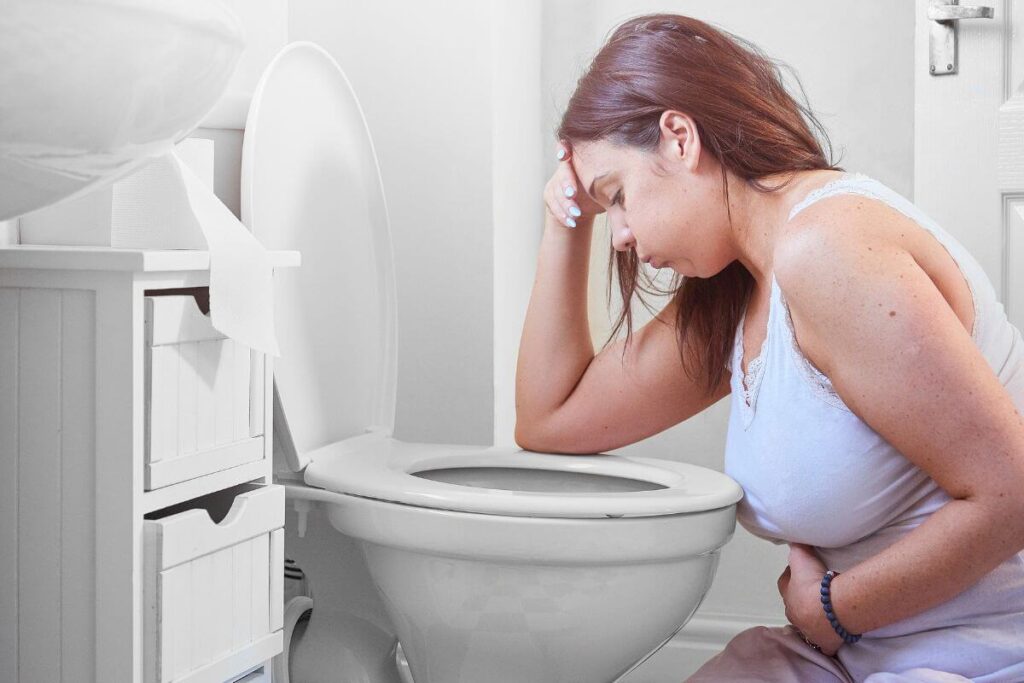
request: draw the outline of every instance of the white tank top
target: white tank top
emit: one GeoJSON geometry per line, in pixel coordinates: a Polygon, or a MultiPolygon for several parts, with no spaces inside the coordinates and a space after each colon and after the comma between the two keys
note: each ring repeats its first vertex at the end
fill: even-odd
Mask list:
{"type": "MultiPolygon", "coordinates": [[[[778,544],[795,542],[813,545],[827,567],[842,572],[885,549],[951,499],[945,491],[849,409],[824,375],[818,372],[798,348],[784,295],[772,274],[766,339],[758,357],[748,363],[746,378],[741,377],[744,317],[738,325],[730,363],[732,391],[724,470],[745,489],[737,510],[738,521],[749,532],[778,544]]],[[[982,683],[1024,682],[1024,552],[1012,557],[954,599],[915,616],[865,634],[859,643],[841,648],[837,656],[857,682],[875,672],[900,672],[920,666],[962,675],[982,683]]],[[[830,195],[854,193],[878,200],[903,213],[931,233],[951,253],[970,287],[976,314],[972,338],[1020,411],[1024,415],[1024,342],[1018,329],[1010,323],[985,271],[959,242],[905,198],[878,181],[860,173],[849,173],[811,192],[790,211],[790,219],[805,207],[830,195]]]]}

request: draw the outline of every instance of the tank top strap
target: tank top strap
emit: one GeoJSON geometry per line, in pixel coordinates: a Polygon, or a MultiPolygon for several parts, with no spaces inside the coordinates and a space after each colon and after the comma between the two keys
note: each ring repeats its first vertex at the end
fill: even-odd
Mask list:
{"type": "MultiPolygon", "coordinates": [[[[769,320],[771,331],[785,350],[783,355],[791,360],[790,367],[803,377],[813,394],[825,402],[840,410],[849,411],[848,407],[835,390],[829,378],[817,369],[801,351],[796,340],[795,329],[785,296],[773,272],[771,278],[771,301],[769,320]]],[[[822,199],[841,194],[859,194],[886,201],[868,186],[872,180],[867,174],[846,171],[843,175],[811,191],[791,209],[787,220],[792,220],[800,211],[822,199]]]]}
{"type": "Polygon", "coordinates": [[[792,220],[795,215],[812,204],[824,198],[835,195],[847,193],[860,194],[871,196],[878,196],[864,186],[872,179],[868,175],[856,172],[845,172],[843,175],[811,191],[791,209],[787,221],[792,220]]]}
{"type": "Polygon", "coordinates": [[[791,209],[788,220],[810,205],[824,198],[841,194],[856,194],[877,200],[908,217],[928,233],[948,252],[963,276],[971,293],[975,322],[971,335],[973,341],[981,347],[981,320],[988,317],[989,298],[994,300],[996,293],[987,291],[991,288],[984,270],[964,246],[913,203],[887,186],[865,174],[857,172],[845,172],[842,176],[810,192],[791,209]],[[978,290],[986,290],[985,296],[978,290]]]}
{"type": "Polygon", "coordinates": [[[775,338],[783,349],[781,358],[788,358],[790,362],[785,364],[786,367],[800,375],[813,394],[826,403],[843,411],[850,412],[849,408],[835,390],[829,377],[823,373],[803,354],[797,342],[795,328],[785,296],[773,272],[771,279],[771,306],[769,318],[770,335],[775,338]]]}

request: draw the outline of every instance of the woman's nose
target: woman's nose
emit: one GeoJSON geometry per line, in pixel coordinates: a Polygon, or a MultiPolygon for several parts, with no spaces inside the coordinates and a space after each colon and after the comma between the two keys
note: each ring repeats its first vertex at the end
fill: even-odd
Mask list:
{"type": "Polygon", "coordinates": [[[628,227],[622,226],[616,226],[611,229],[613,233],[612,238],[613,247],[618,251],[625,251],[635,246],[636,241],[628,227]]]}

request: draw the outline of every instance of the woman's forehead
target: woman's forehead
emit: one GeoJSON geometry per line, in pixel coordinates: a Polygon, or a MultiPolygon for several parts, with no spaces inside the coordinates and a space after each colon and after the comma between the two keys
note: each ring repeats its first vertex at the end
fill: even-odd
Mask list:
{"type": "Polygon", "coordinates": [[[604,140],[584,142],[574,146],[572,152],[573,159],[577,163],[577,170],[584,170],[589,171],[588,178],[593,174],[616,171],[635,165],[641,161],[641,156],[636,148],[626,145],[618,144],[604,140]]]}
{"type": "Polygon", "coordinates": [[[597,141],[588,141],[579,143],[573,146],[573,156],[578,159],[582,160],[588,166],[616,159],[622,156],[625,151],[620,146],[614,145],[604,140],[597,141]]]}
{"type": "Polygon", "coordinates": [[[573,147],[572,162],[577,175],[586,188],[597,177],[615,172],[627,166],[630,162],[628,154],[624,148],[605,142],[587,142],[573,147]]]}

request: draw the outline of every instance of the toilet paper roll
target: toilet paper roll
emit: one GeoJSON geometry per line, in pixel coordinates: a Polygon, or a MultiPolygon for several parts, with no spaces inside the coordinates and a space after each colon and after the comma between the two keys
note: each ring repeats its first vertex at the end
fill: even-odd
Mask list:
{"type": "Polygon", "coordinates": [[[15,218],[4,221],[0,221],[0,246],[15,245],[20,243],[19,234],[19,219],[15,218]]]}
{"type": "Polygon", "coordinates": [[[269,253],[177,154],[171,154],[155,162],[171,169],[180,185],[185,208],[176,214],[182,230],[199,232],[210,254],[210,313],[212,326],[229,337],[273,356],[280,356],[274,327],[272,277],[273,272],[269,253]]]}
{"type": "MultiPolygon", "coordinates": [[[[206,249],[206,243],[200,232],[182,232],[180,212],[187,211],[182,195],[180,182],[168,164],[150,162],[129,176],[82,196],[22,216],[20,240],[23,244],[81,245],[141,249],[206,249]]],[[[214,140],[188,138],[175,145],[175,153],[201,178],[207,188],[213,189],[214,140]]]]}

